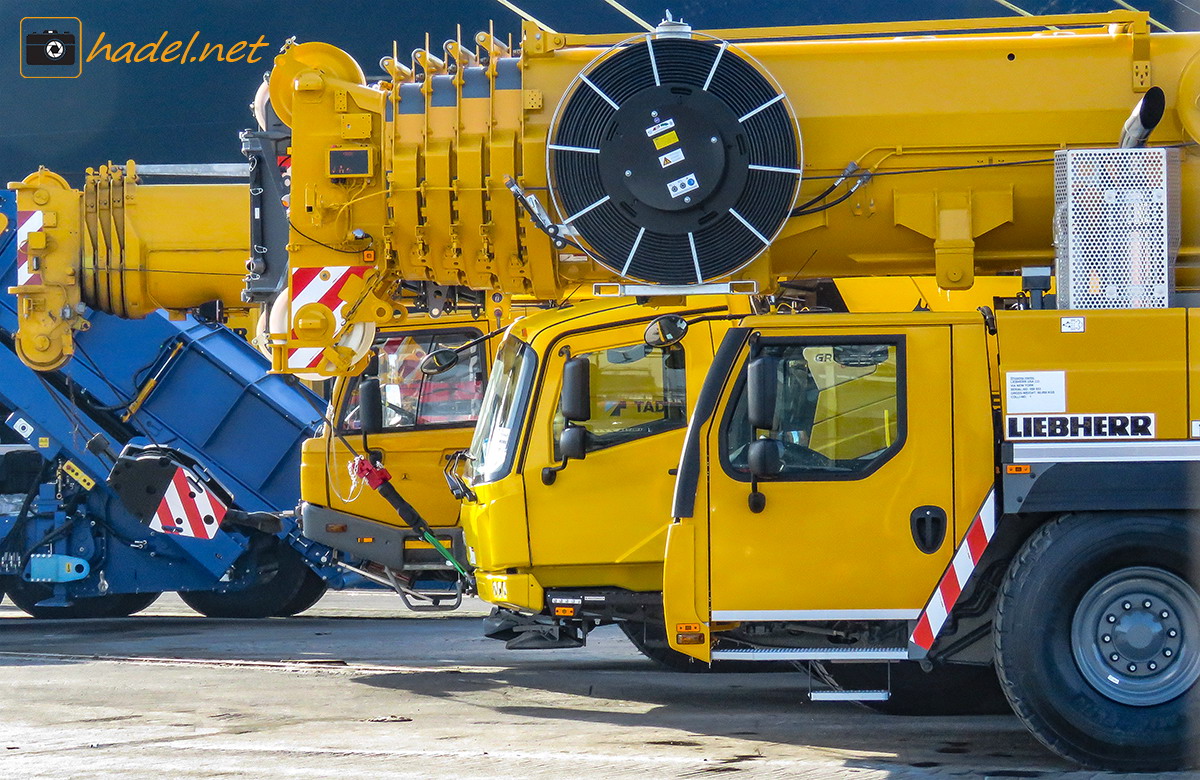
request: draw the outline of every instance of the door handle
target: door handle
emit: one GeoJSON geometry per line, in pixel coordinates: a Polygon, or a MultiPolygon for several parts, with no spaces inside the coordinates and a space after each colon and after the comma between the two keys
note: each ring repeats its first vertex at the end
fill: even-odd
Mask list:
{"type": "Polygon", "coordinates": [[[913,540],[918,549],[925,554],[933,554],[941,548],[945,540],[948,525],[946,512],[942,508],[931,505],[924,505],[914,509],[910,516],[910,524],[913,540]]]}

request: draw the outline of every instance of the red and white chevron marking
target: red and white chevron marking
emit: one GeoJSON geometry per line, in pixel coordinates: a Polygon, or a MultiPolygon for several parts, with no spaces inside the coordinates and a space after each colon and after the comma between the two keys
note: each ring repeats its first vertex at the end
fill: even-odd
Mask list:
{"type": "Polygon", "coordinates": [[[34,266],[36,259],[28,254],[28,238],[30,234],[41,230],[44,223],[43,211],[18,211],[17,216],[17,286],[32,285],[38,285],[43,283],[42,275],[34,266]]]}
{"type": "Polygon", "coordinates": [[[960,546],[921,615],[910,638],[912,643],[928,651],[937,637],[961,593],[965,588],[995,532],[995,492],[993,488],[989,493],[960,546]]]}
{"type": "MultiPolygon", "coordinates": [[[[307,303],[320,303],[332,311],[336,325],[334,329],[339,330],[346,324],[343,312],[347,302],[341,298],[340,294],[348,279],[353,276],[363,277],[371,266],[333,266],[322,268],[295,268],[291,270],[291,312],[293,317],[307,303]]],[[[316,368],[320,363],[323,349],[319,347],[298,347],[289,349],[287,366],[294,369],[316,368]]],[[[298,337],[293,330],[292,338],[298,337]]]]}
{"type": "Polygon", "coordinates": [[[207,540],[214,537],[227,510],[225,504],[215,495],[209,491],[196,479],[189,476],[185,469],[178,466],[149,525],[152,530],[169,534],[207,540]]]}

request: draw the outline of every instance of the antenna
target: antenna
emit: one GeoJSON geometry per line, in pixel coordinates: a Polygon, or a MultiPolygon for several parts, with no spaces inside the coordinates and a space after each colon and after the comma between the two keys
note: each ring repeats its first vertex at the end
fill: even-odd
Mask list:
{"type": "Polygon", "coordinates": [[[605,0],[606,3],[642,27],[649,32],[654,32],[656,28],[631,11],[621,3],[616,0],[605,0]]]}
{"type": "MultiPolygon", "coordinates": [[[[1175,32],[1174,30],[1168,27],[1157,20],[1150,16],[1149,19],[1150,24],[1165,32],[1175,32]]],[[[1113,0],[1114,4],[1127,10],[1134,11],[1142,11],[1124,0],[1113,0]]]]}
{"type": "Polygon", "coordinates": [[[509,0],[495,0],[499,3],[522,18],[536,25],[551,34],[556,35],[557,31],[551,28],[519,7],[509,0]]]}

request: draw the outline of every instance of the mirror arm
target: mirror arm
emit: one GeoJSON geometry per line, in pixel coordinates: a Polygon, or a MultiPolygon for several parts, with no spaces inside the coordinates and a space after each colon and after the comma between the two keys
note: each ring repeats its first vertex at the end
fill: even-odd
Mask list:
{"type": "Polygon", "coordinates": [[[543,468],[541,475],[542,481],[545,486],[551,486],[556,482],[557,473],[565,469],[570,459],[565,456],[561,463],[553,467],[549,466],[543,468]]]}
{"type": "Polygon", "coordinates": [[[462,352],[481,343],[483,343],[501,334],[509,327],[505,326],[491,331],[456,347],[450,348],[457,352],[462,352]]]}
{"type": "Polygon", "coordinates": [[[750,483],[751,491],[748,496],[748,507],[752,513],[760,513],[765,509],[766,501],[766,496],[758,488],[758,477],[751,471],[750,483]]]}

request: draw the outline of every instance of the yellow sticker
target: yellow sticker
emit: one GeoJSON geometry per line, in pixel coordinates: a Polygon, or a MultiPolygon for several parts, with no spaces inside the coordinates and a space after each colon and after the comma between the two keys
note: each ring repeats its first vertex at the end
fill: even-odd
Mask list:
{"type": "Polygon", "coordinates": [[[675,131],[672,131],[657,137],[653,141],[656,149],[660,150],[672,144],[679,142],[679,137],[675,131]]]}
{"type": "Polygon", "coordinates": [[[90,477],[71,461],[65,461],[62,468],[64,472],[82,486],[86,490],[91,490],[95,484],[95,480],[90,477]]]}
{"type": "Polygon", "coordinates": [[[50,441],[49,437],[39,437],[38,442],[38,448],[48,448],[50,445],[50,441]]]}

